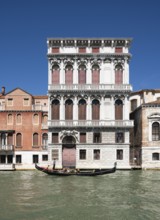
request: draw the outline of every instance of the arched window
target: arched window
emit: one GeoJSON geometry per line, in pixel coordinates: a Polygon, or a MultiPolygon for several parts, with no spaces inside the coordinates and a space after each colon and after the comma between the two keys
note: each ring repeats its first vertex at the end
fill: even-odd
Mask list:
{"type": "Polygon", "coordinates": [[[43,124],[47,124],[48,120],[48,115],[43,115],[42,120],[43,124]]]}
{"type": "Polygon", "coordinates": [[[123,82],[123,69],[121,65],[117,65],[115,68],[115,84],[122,84],[123,82]]]}
{"type": "Polygon", "coordinates": [[[65,84],[69,85],[67,84],[73,84],[73,69],[72,64],[71,66],[70,64],[66,66],[65,71],[65,84]]]}
{"type": "Polygon", "coordinates": [[[160,160],[159,154],[160,155],[159,153],[153,153],[152,156],[152,160],[160,160]]]}
{"type": "Polygon", "coordinates": [[[33,115],[33,123],[35,124],[39,124],[39,117],[37,113],[33,115]]]}
{"type": "Polygon", "coordinates": [[[13,134],[11,133],[9,133],[7,137],[7,142],[10,147],[13,143],[13,134]]]}
{"type": "Polygon", "coordinates": [[[78,110],[79,120],[86,120],[86,101],[82,99],[81,99],[78,104],[78,110]]]}
{"type": "Polygon", "coordinates": [[[92,84],[99,84],[99,82],[100,80],[99,81],[100,75],[99,77],[100,73],[100,70],[98,65],[93,65],[92,68],[92,84]]]}
{"type": "Polygon", "coordinates": [[[65,103],[65,119],[68,120],[72,120],[73,118],[73,101],[69,99],[69,101],[68,99],[65,103]]]}
{"type": "Polygon", "coordinates": [[[59,120],[59,114],[60,108],[60,104],[59,100],[56,99],[52,101],[51,109],[51,113],[52,115],[51,116],[52,120],[59,120]]]}
{"type": "Polygon", "coordinates": [[[8,124],[12,124],[13,122],[13,115],[12,114],[8,114],[8,124]]]}
{"type": "Polygon", "coordinates": [[[56,64],[55,64],[52,69],[52,84],[59,84],[59,83],[60,75],[59,77],[60,73],[59,75],[60,71],[59,66],[56,64]]]}
{"type": "Polygon", "coordinates": [[[34,133],[33,136],[33,146],[38,146],[38,133],[34,133]]]}
{"type": "Polygon", "coordinates": [[[47,147],[48,143],[48,134],[46,133],[45,132],[42,136],[42,145],[45,147],[47,147]]]}
{"type": "Polygon", "coordinates": [[[116,99],[115,106],[115,120],[122,120],[123,118],[123,104],[121,100],[119,98],[117,101],[116,99]]]}
{"type": "Polygon", "coordinates": [[[152,139],[153,141],[157,141],[160,140],[160,126],[158,122],[154,122],[152,125],[152,139]]]}
{"type": "Polygon", "coordinates": [[[99,120],[100,116],[100,105],[99,101],[95,99],[95,100],[92,101],[92,119],[95,120],[99,120]]]}
{"type": "Polygon", "coordinates": [[[16,120],[18,124],[21,124],[22,120],[21,122],[22,118],[21,120],[21,114],[17,114],[17,118],[16,119],[18,120],[16,120]]]}
{"type": "Polygon", "coordinates": [[[16,145],[17,147],[21,147],[22,145],[22,137],[21,133],[17,133],[16,136],[16,145]]]}
{"type": "Polygon", "coordinates": [[[86,84],[86,69],[85,65],[80,65],[78,71],[78,75],[79,81],[78,79],[79,84],[86,84]]]}

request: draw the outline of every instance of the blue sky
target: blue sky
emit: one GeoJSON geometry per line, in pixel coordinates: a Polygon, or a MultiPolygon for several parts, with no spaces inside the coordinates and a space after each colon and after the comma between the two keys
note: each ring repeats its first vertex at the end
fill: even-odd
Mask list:
{"type": "Polygon", "coordinates": [[[160,89],[160,73],[159,69],[160,61],[160,0],[100,0],[96,1],[90,0],[26,0],[0,0],[0,87],[5,86],[7,92],[17,87],[19,87],[34,95],[38,95],[47,94],[48,77],[47,54],[47,38],[54,37],[103,37],[134,38],[130,50],[132,57],[130,64],[130,83],[135,91],[143,89],[160,89]]]}

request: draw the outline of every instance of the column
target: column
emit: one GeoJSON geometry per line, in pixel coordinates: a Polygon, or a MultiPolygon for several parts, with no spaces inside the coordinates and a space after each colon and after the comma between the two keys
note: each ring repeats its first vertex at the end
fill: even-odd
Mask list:
{"type": "Polygon", "coordinates": [[[92,80],[91,67],[91,65],[90,60],[88,60],[86,74],[86,84],[91,84],[92,80]]]}
{"type": "Polygon", "coordinates": [[[100,103],[100,120],[104,120],[104,111],[106,111],[104,104],[104,98],[105,100],[104,96],[101,96],[100,103]]]}
{"type": "Polygon", "coordinates": [[[73,120],[78,120],[78,101],[77,96],[74,97],[73,106],[73,120]]]}
{"type": "Polygon", "coordinates": [[[124,64],[123,77],[123,84],[129,84],[129,69],[128,58],[125,58],[124,64]]]}
{"type": "Polygon", "coordinates": [[[87,107],[87,118],[86,116],[87,120],[92,120],[92,113],[91,102],[91,98],[92,97],[88,96],[87,107]]]}
{"type": "Polygon", "coordinates": [[[115,120],[115,100],[113,95],[111,95],[111,109],[112,107],[111,114],[111,119],[114,120],[115,120]]]}
{"type": "Polygon", "coordinates": [[[60,103],[60,120],[65,120],[65,105],[64,98],[65,97],[61,96],[60,103]]]}
{"type": "Polygon", "coordinates": [[[123,120],[129,120],[129,106],[130,108],[129,103],[129,97],[127,94],[124,99],[123,106],[123,120]]]}
{"type": "Polygon", "coordinates": [[[63,60],[61,60],[60,67],[60,84],[64,84],[65,82],[65,68],[63,60]]]}
{"type": "Polygon", "coordinates": [[[77,60],[74,61],[73,70],[73,84],[78,84],[78,69],[77,60]]]}

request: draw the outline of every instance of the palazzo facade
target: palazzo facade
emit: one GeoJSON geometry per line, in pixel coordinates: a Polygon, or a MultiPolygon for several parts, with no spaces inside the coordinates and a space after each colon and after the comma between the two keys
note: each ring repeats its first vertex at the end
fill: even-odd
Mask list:
{"type": "Polygon", "coordinates": [[[34,169],[35,163],[48,164],[48,151],[47,147],[48,135],[48,127],[47,123],[48,119],[48,97],[44,95],[45,96],[34,96],[23,90],[19,88],[17,88],[7,93],[6,94],[5,89],[6,88],[2,87],[2,93],[0,93],[0,170],[29,169],[34,169]]]}
{"type": "Polygon", "coordinates": [[[48,48],[48,104],[49,108],[48,115],[48,151],[50,163],[56,162],[56,168],[69,167],[73,167],[83,169],[112,167],[115,161],[117,161],[117,167],[123,169],[130,169],[129,153],[130,147],[130,130],[133,126],[133,121],[129,119],[129,109],[130,107],[129,98],[132,88],[129,82],[129,61],[131,57],[129,50],[131,39],[98,38],[94,39],[83,38],[83,39],[52,38],[47,40],[48,48]]]}

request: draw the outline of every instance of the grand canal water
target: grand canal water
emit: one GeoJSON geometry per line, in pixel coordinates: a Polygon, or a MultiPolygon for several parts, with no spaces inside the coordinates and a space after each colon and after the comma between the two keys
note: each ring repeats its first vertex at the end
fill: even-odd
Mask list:
{"type": "Polygon", "coordinates": [[[118,171],[114,174],[95,177],[78,177],[74,176],[64,177],[56,177],[48,176],[38,171],[17,171],[13,172],[0,172],[0,220],[46,220],[50,219],[57,220],[126,220],[160,220],[160,171],[118,171]]]}

